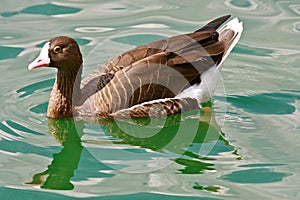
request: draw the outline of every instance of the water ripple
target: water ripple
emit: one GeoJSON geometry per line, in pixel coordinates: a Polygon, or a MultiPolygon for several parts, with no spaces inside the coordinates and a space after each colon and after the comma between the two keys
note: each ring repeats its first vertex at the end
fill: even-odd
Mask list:
{"type": "Polygon", "coordinates": [[[227,102],[231,104],[237,108],[241,108],[248,112],[248,113],[263,114],[290,114],[295,113],[296,109],[295,105],[293,105],[295,100],[300,100],[300,96],[299,91],[294,91],[293,93],[291,92],[286,93],[286,92],[263,93],[259,94],[252,95],[246,96],[235,95],[229,96],[227,98],[227,102]]]}
{"type": "Polygon", "coordinates": [[[7,59],[15,58],[25,49],[23,48],[16,47],[0,46],[0,47],[0,60],[7,59]]]}
{"type": "Polygon", "coordinates": [[[290,7],[292,11],[295,11],[293,12],[300,16],[300,5],[298,4],[291,4],[293,5],[289,5],[289,9],[290,7]]]}
{"type": "Polygon", "coordinates": [[[4,17],[11,17],[15,15],[23,13],[26,14],[37,14],[49,16],[55,15],[68,14],[72,14],[81,11],[81,9],[80,8],[76,8],[64,6],[62,6],[50,3],[48,3],[46,4],[36,5],[25,8],[19,11],[15,11],[5,12],[0,13],[1,16],[4,17]]]}
{"type": "MultiPolygon", "coordinates": [[[[299,181],[295,175],[299,174],[297,159],[299,134],[299,54],[300,10],[299,3],[291,1],[226,0],[198,1],[163,1],[159,0],[143,1],[134,0],[122,1],[61,1],[57,3],[37,3],[20,0],[18,5],[13,1],[8,1],[1,7],[0,60],[1,67],[0,108],[1,183],[11,188],[2,187],[1,194],[6,198],[30,197],[49,197],[49,192],[36,188],[32,192],[30,187],[21,185],[33,178],[33,182],[48,177],[50,170],[55,177],[55,170],[75,176],[71,179],[77,190],[60,192],[53,191],[51,195],[60,198],[102,196],[107,199],[162,198],[171,199],[184,198],[197,199],[202,198],[221,199],[230,196],[237,199],[265,198],[265,188],[269,188],[268,195],[272,198],[297,197],[299,181]],[[44,42],[55,35],[68,35],[74,37],[81,46],[83,55],[88,55],[90,51],[107,38],[110,42],[104,42],[103,48],[95,54],[93,66],[97,66],[133,46],[153,40],[195,30],[210,19],[229,13],[244,21],[245,30],[239,44],[224,64],[223,74],[228,99],[221,103],[228,105],[230,111],[222,114],[226,115],[226,134],[235,145],[245,159],[240,162],[232,153],[233,149],[226,140],[218,142],[210,158],[199,159],[199,149],[204,145],[196,141],[187,149],[186,154],[167,168],[148,174],[128,174],[115,171],[97,160],[84,148],[78,165],[73,164],[77,171],[63,171],[69,167],[74,155],[73,143],[65,149],[48,134],[49,128],[46,114],[47,104],[55,73],[49,69],[44,69],[28,72],[26,68],[27,64],[34,59],[44,42]],[[265,187],[260,187],[258,183],[264,183],[265,187]],[[288,171],[294,174],[290,179],[288,171]],[[123,33],[130,30],[132,34],[123,33]],[[290,91],[283,90],[290,87],[290,91]],[[142,192],[152,192],[156,194],[142,192]]],[[[128,136],[126,153],[136,154],[144,153],[149,155],[149,139],[137,143],[128,136]],[[135,147],[130,148],[129,142],[135,147]]],[[[110,162],[117,162],[111,158],[127,159],[113,149],[102,151],[103,147],[98,145],[99,153],[107,152],[106,156],[110,162]]],[[[99,135],[95,134],[95,139],[109,140],[109,142],[119,142],[111,135],[99,135]]],[[[137,164],[143,165],[144,158],[128,163],[137,168],[137,164]]],[[[164,135],[153,142],[154,147],[165,139],[164,135]]],[[[120,164],[115,165],[120,167],[124,166],[120,164]]],[[[89,65],[85,70],[89,71],[89,65]]]]}
{"type": "Polygon", "coordinates": [[[53,86],[54,82],[54,78],[52,79],[50,79],[37,82],[23,87],[17,90],[16,92],[21,94],[20,95],[19,98],[23,98],[33,94],[34,93],[38,90],[45,88],[46,88],[46,91],[49,91],[49,88],[53,86]]]}
{"type": "Polygon", "coordinates": [[[135,28],[150,29],[154,29],[152,28],[157,29],[165,29],[170,28],[170,27],[164,24],[152,23],[143,23],[145,24],[140,24],[131,26],[131,28],[135,28]]]}
{"type": "Polygon", "coordinates": [[[97,33],[108,32],[116,29],[113,28],[103,27],[79,27],[75,29],[75,31],[83,33],[97,33]]]}
{"type": "Polygon", "coordinates": [[[294,30],[296,32],[300,32],[300,22],[298,22],[294,23],[293,31],[294,30]]]}
{"type": "Polygon", "coordinates": [[[236,171],[221,177],[222,179],[238,183],[250,184],[253,183],[266,183],[279,182],[281,181],[288,176],[292,175],[291,174],[279,172],[274,172],[273,170],[266,168],[254,168],[256,169],[251,169],[236,171]]]}
{"type": "Polygon", "coordinates": [[[257,4],[254,0],[227,0],[223,3],[229,7],[236,8],[244,10],[253,10],[257,9],[258,5],[257,4]]]}

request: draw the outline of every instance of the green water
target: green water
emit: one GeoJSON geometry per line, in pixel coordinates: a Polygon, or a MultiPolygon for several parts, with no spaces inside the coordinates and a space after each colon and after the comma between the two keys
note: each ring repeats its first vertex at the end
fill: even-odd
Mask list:
{"type": "Polygon", "coordinates": [[[0,11],[0,84],[0,199],[7,199],[194,199],[299,199],[300,171],[299,146],[300,98],[299,80],[300,70],[300,1],[245,0],[169,1],[165,0],[139,1],[74,1],[68,0],[56,2],[15,0],[1,2],[0,11]],[[92,72],[96,67],[122,52],[135,46],[165,37],[195,30],[209,20],[225,14],[231,14],[244,22],[244,32],[240,41],[224,64],[220,83],[213,99],[212,112],[192,112],[154,120],[82,122],[69,119],[59,120],[47,119],[45,114],[50,91],[54,81],[55,71],[47,68],[31,71],[27,71],[27,66],[37,55],[41,47],[49,38],[59,35],[67,35],[75,38],[80,45],[85,61],[85,74],[92,72]]]}

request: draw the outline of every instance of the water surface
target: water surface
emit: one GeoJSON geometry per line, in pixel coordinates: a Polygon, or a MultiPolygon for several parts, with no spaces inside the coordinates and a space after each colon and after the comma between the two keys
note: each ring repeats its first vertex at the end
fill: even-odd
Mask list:
{"type": "Polygon", "coordinates": [[[299,38],[300,34],[300,5],[298,1],[227,0],[199,1],[134,1],[62,1],[58,2],[20,1],[5,1],[0,7],[0,64],[1,68],[0,89],[0,158],[1,168],[0,173],[1,199],[51,199],[55,198],[66,199],[78,198],[103,199],[299,199],[300,172],[299,151],[300,92],[299,88],[300,62],[299,38]],[[101,64],[124,51],[138,45],[166,37],[195,30],[211,19],[226,14],[231,14],[244,22],[244,32],[240,41],[223,66],[221,84],[213,99],[212,112],[193,112],[150,121],[144,120],[132,122],[114,121],[104,121],[97,123],[75,122],[69,119],[61,120],[48,120],[45,114],[50,91],[54,81],[55,70],[45,69],[27,71],[27,66],[37,55],[44,42],[57,35],[67,35],[76,39],[79,44],[86,62],[84,74],[88,74],[101,64]]]}

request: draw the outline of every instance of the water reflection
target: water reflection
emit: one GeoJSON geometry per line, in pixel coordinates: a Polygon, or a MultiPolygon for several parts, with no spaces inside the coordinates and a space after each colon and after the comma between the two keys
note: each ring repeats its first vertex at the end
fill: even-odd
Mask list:
{"type": "MultiPolygon", "coordinates": [[[[215,170],[214,165],[209,161],[214,160],[210,155],[215,155],[219,153],[233,151],[233,149],[224,138],[214,118],[213,114],[210,112],[202,112],[199,117],[194,113],[181,114],[170,116],[165,119],[163,128],[156,134],[149,137],[145,137],[145,130],[155,128],[148,125],[151,119],[139,119],[131,121],[117,121],[113,120],[97,121],[96,127],[100,127],[106,131],[96,133],[96,138],[88,140],[84,138],[91,138],[91,133],[87,129],[90,125],[85,122],[72,119],[48,119],[49,134],[62,144],[63,148],[59,153],[53,154],[53,160],[46,170],[33,176],[32,181],[25,184],[36,186],[47,189],[64,190],[72,190],[74,186],[71,181],[78,166],[81,159],[82,151],[87,150],[91,152],[98,164],[103,169],[97,169],[92,177],[99,177],[98,173],[109,170],[114,172],[109,173],[116,173],[126,167],[132,162],[136,169],[144,167],[144,165],[138,166],[142,162],[152,162],[151,158],[156,157],[162,159],[168,159],[177,166],[177,170],[172,172],[174,175],[179,173],[184,174],[201,174],[205,171],[210,170],[215,170]],[[97,155],[90,149],[89,144],[93,144],[99,154],[103,153],[106,147],[110,148],[112,152],[120,153],[117,145],[126,145],[133,148],[128,148],[124,151],[119,155],[119,160],[112,165],[106,163],[107,159],[116,160],[114,153],[106,154],[106,158],[97,155]],[[205,146],[206,151],[209,144],[211,148],[207,155],[201,155],[202,150],[205,146]],[[123,152],[128,152],[132,153],[133,157],[123,156],[123,152]],[[192,132],[192,128],[197,122],[197,127],[196,131],[192,132]],[[138,154],[142,152],[143,158],[140,160],[138,154]],[[178,133],[181,128],[184,132],[178,133]],[[189,116],[195,116],[191,118],[186,118],[189,116]],[[139,127],[148,127],[142,129],[139,127]],[[104,135],[107,137],[100,137],[104,135]]],[[[192,189],[199,190],[206,190],[216,192],[221,188],[214,186],[202,186],[199,182],[192,189]]],[[[115,176],[109,176],[100,176],[103,178],[112,178],[115,176]]],[[[157,122],[163,119],[155,119],[157,122]]],[[[82,181],[76,177],[76,181],[82,181]]]]}
{"type": "Polygon", "coordinates": [[[37,184],[42,188],[48,189],[65,190],[69,190],[74,188],[74,185],[70,181],[74,174],[74,170],[77,169],[81,154],[83,148],[80,142],[80,133],[77,129],[73,120],[71,119],[58,120],[52,119],[48,119],[49,134],[53,135],[56,140],[62,144],[63,148],[59,153],[53,155],[53,159],[47,170],[43,172],[34,175],[32,181],[25,184],[36,186],[37,184]]]}

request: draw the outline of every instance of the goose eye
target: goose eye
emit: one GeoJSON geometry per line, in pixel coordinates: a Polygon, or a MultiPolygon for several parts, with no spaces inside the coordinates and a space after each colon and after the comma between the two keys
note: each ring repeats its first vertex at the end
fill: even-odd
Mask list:
{"type": "Polygon", "coordinates": [[[53,50],[55,54],[56,53],[60,53],[62,50],[63,49],[59,46],[55,46],[53,50]]]}

